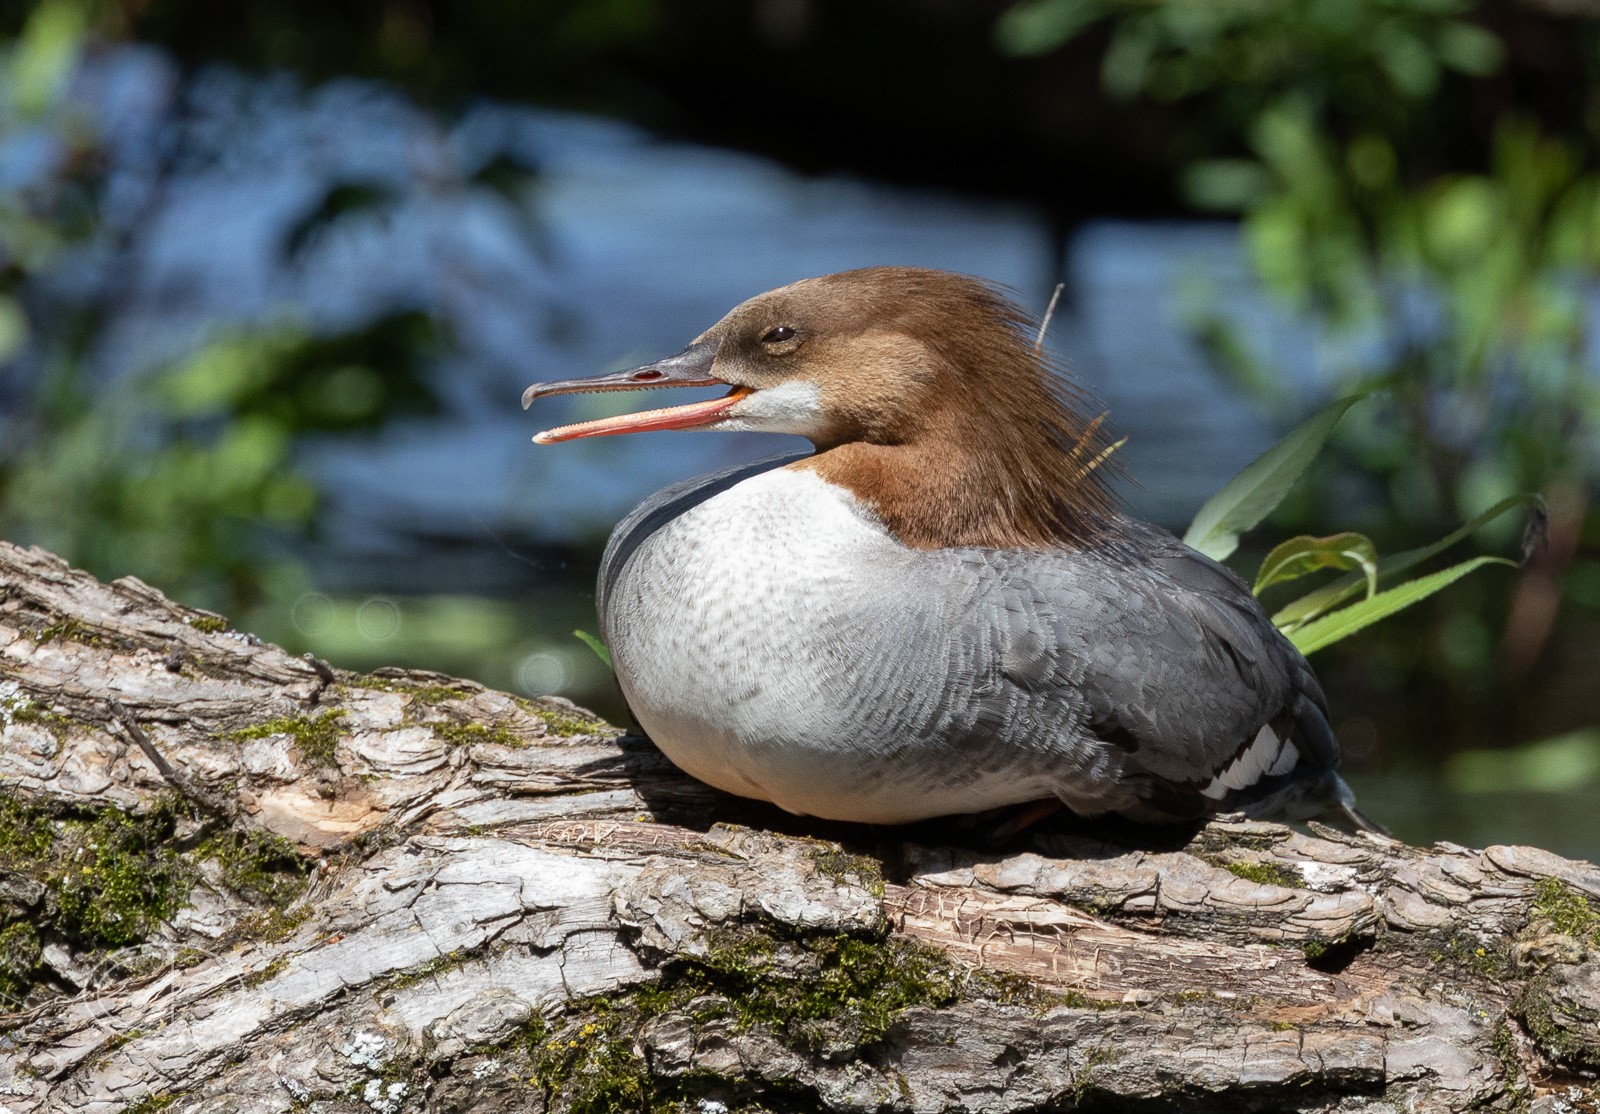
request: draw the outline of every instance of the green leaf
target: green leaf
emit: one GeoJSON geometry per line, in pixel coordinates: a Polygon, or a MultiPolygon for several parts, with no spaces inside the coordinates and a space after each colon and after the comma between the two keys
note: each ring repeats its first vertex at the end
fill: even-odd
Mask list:
{"type": "Polygon", "coordinates": [[[1345,532],[1327,537],[1298,536],[1287,540],[1273,549],[1264,560],[1258,572],[1253,591],[1258,596],[1270,586],[1296,579],[1323,569],[1361,570],[1367,581],[1369,598],[1377,592],[1377,556],[1375,547],[1370,539],[1358,533],[1345,532]]]}
{"type": "Polygon", "coordinates": [[[1343,415],[1369,392],[1346,397],[1327,406],[1247,466],[1200,508],[1183,539],[1186,544],[1220,562],[1237,549],[1240,534],[1256,525],[1276,508],[1313,460],[1343,415]]]}
{"type": "Polygon", "coordinates": [[[86,6],[71,0],[43,0],[32,11],[18,36],[11,61],[8,85],[11,101],[24,119],[35,120],[48,111],[64,89],[80,54],[87,25],[86,6]]]}
{"type": "Polygon", "coordinates": [[[596,654],[609,670],[614,668],[609,650],[605,643],[599,638],[594,635],[582,630],[576,630],[572,633],[596,654]]]}
{"type": "Polygon", "coordinates": [[[1005,11],[996,25],[994,35],[996,44],[1002,53],[1017,56],[1045,54],[1065,44],[1106,13],[1108,7],[1100,0],[1026,0],[1005,11]]]}
{"type": "Polygon", "coordinates": [[[1413,580],[1315,620],[1289,633],[1290,640],[1302,654],[1308,655],[1348,636],[1435,593],[1478,568],[1492,563],[1516,567],[1516,563],[1500,557],[1480,556],[1447,569],[1413,580]]]}
{"type": "Polygon", "coordinates": [[[1507,205],[1501,190],[1486,177],[1465,176],[1437,188],[1426,198],[1422,212],[1422,242],[1430,260],[1437,266],[1445,269],[1467,267],[1481,259],[1491,246],[1503,223],[1507,205]]]}
{"type": "MultiPolygon", "coordinates": [[[[1435,543],[1389,556],[1379,561],[1377,572],[1380,582],[1430,559],[1507,512],[1520,506],[1543,507],[1543,500],[1538,494],[1524,493],[1504,499],[1435,543]]],[[[1282,607],[1272,617],[1273,623],[1287,633],[1332,609],[1359,592],[1365,578],[1360,574],[1351,574],[1322,587],[1282,607]]]]}
{"type": "Polygon", "coordinates": [[[1436,47],[1437,53],[1444,64],[1457,71],[1478,77],[1486,77],[1498,71],[1505,61],[1505,49],[1502,40],[1487,29],[1462,21],[1452,21],[1440,28],[1436,47]]]}

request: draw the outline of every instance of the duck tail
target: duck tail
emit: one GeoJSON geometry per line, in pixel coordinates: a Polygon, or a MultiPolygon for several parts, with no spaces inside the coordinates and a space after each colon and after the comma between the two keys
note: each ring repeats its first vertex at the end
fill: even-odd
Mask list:
{"type": "Polygon", "coordinates": [[[1393,838],[1392,834],[1386,827],[1367,816],[1356,804],[1355,795],[1346,782],[1335,773],[1333,777],[1335,793],[1326,817],[1342,827],[1346,827],[1355,832],[1367,832],[1387,838],[1393,838]]]}

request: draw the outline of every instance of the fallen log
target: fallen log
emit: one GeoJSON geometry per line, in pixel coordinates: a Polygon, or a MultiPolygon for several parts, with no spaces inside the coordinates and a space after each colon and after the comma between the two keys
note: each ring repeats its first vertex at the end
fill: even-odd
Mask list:
{"type": "Polygon", "coordinates": [[[955,821],[889,830],[813,823],[718,793],[680,774],[650,745],[561,700],[527,700],[443,675],[389,669],[362,676],[291,655],[129,578],[103,585],[44,551],[0,546],[0,1111],[802,1110],[881,1111],[1595,1110],[1600,1059],[1600,868],[1525,846],[1415,848],[1377,837],[1228,819],[1180,833],[1059,822],[996,850],[955,821]]]}

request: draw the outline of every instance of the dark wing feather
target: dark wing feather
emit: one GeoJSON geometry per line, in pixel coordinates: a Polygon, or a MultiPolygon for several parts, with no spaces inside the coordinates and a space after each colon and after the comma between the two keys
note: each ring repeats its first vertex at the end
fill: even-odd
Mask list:
{"type": "Polygon", "coordinates": [[[1236,809],[1268,814],[1311,815],[1349,795],[1335,773],[1339,749],[1329,727],[1324,696],[1305,660],[1275,628],[1243,582],[1233,573],[1155,528],[1129,521],[1118,553],[1035,556],[1023,573],[1037,588],[1058,601],[1051,638],[1057,661],[1046,689],[1056,687],[1056,698],[1081,703],[1078,728],[1121,757],[1122,778],[1139,802],[1119,810],[1142,819],[1177,819],[1236,809]]]}

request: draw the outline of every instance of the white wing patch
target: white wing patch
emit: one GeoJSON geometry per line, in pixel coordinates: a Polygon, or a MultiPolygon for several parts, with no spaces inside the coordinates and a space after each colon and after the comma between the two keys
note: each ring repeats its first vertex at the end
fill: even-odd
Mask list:
{"type": "Polygon", "coordinates": [[[1298,761],[1298,750],[1286,740],[1278,738],[1270,723],[1263,726],[1249,745],[1242,750],[1229,764],[1200,789],[1200,794],[1220,801],[1232,792],[1245,790],[1265,778],[1283,775],[1293,770],[1298,761]]]}

